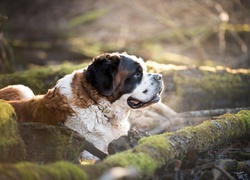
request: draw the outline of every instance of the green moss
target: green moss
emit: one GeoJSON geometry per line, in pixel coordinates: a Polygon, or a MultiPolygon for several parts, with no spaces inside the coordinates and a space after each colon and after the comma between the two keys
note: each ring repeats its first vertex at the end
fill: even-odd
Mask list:
{"type": "Polygon", "coordinates": [[[17,127],[15,118],[15,114],[13,108],[8,103],[3,100],[0,100],[0,130],[1,128],[0,135],[0,145],[11,144],[16,142],[16,137],[15,137],[17,133],[17,127]],[[7,136],[8,138],[8,139],[6,138],[7,136]]]}
{"type": "Polygon", "coordinates": [[[76,179],[83,179],[81,180],[87,179],[86,175],[82,169],[77,166],[67,162],[59,162],[47,165],[39,165],[26,162],[22,163],[21,163],[10,165],[0,165],[0,179],[14,179],[17,177],[22,180],[30,180],[51,179],[59,179],[63,180],[76,179]]]}
{"type": "Polygon", "coordinates": [[[207,151],[211,149],[216,146],[220,145],[226,142],[230,139],[239,137],[244,136],[248,129],[246,127],[246,120],[249,121],[249,111],[245,112],[244,111],[235,115],[233,114],[227,114],[222,116],[217,120],[208,120],[197,126],[190,127],[186,127],[179,130],[174,133],[167,133],[143,138],[139,141],[139,145],[132,150],[120,153],[113,156],[109,156],[103,163],[102,165],[110,167],[119,166],[126,167],[132,165],[139,169],[142,174],[146,172],[146,175],[152,174],[156,169],[162,166],[171,162],[175,159],[181,159],[185,158],[188,152],[193,151],[199,153],[207,151]]]}
{"type": "Polygon", "coordinates": [[[81,169],[76,165],[70,164],[72,163],[64,162],[56,162],[56,163],[46,166],[42,166],[42,168],[43,170],[50,172],[48,173],[52,175],[52,179],[58,179],[57,177],[60,177],[60,179],[86,179],[86,175],[82,169],[81,169]],[[52,170],[54,171],[51,171],[52,170]],[[54,178],[53,177],[54,175],[54,178]]]}
{"type": "Polygon", "coordinates": [[[241,112],[235,115],[236,114],[228,114],[230,113],[220,116],[220,120],[208,120],[197,126],[191,127],[185,127],[175,133],[175,136],[184,137],[187,143],[191,139],[193,143],[189,145],[200,151],[203,150],[207,150],[217,145],[222,143],[221,140],[222,136],[223,138],[224,143],[225,142],[233,137],[236,138],[244,135],[248,132],[250,131],[250,111],[241,111],[241,112]]]}
{"type": "Polygon", "coordinates": [[[143,152],[132,152],[132,150],[131,150],[124,152],[113,155],[104,160],[101,166],[106,168],[109,167],[113,167],[117,166],[124,167],[134,166],[138,171],[139,169],[140,174],[143,174],[147,176],[152,175],[154,171],[155,171],[157,167],[156,160],[155,160],[147,154],[143,152]]]}
{"type": "Polygon", "coordinates": [[[245,121],[245,125],[246,131],[248,134],[249,136],[250,134],[250,111],[248,110],[243,110],[238,113],[237,114],[237,115],[240,119],[245,121]]]}
{"type": "Polygon", "coordinates": [[[1,117],[0,115],[1,120],[0,121],[0,125],[4,124],[9,121],[10,118],[14,118],[12,117],[14,113],[14,112],[13,108],[10,106],[12,105],[10,105],[3,100],[0,99],[0,113],[1,117]]]}
{"type": "Polygon", "coordinates": [[[192,90],[209,92],[214,96],[228,96],[233,92],[238,91],[242,88],[246,88],[246,87],[245,83],[241,83],[247,81],[246,84],[250,84],[250,78],[248,74],[236,73],[238,74],[233,74],[226,71],[216,71],[214,72],[202,70],[190,69],[191,70],[180,71],[174,74],[174,79],[176,83],[180,86],[180,88],[177,92],[181,94],[185,93],[186,89],[181,88],[181,87],[186,86],[190,86],[197,87],[192,90]],[[200,78],[195,78],[198,77],[200,78]]]}
{"type": "Polygon", "coordinates": [[[187,142],[192,139],[193,140],[189,142],[193,142],[193,143],[189,145],[193,147],[191,148],[194,148],[200,151],[200,150],[207,149],[213,144],[220,135],[221,131],[216,128],[217,125],[214,125],[213,122],[209,121],[206,121],[204,122],[198,126],[192,127],[186,127],[176,132],[176,135],[187,138],[186,139],[186,143],[187,142]]]}
{"type": "Polygon", "coordinates": [[[61,127],[49,125],[44,125],[37,123],[22,123],[19,128],[21,136],[23,139],[27,147],[27,155],[26,160],[33,162],[41,162],[46,163],[53,162],[61,160],[66,160],[71,162],[76,160],[79,155],[84,147],[84,138],[80,136],[75,132],[61,127]],[[32,134],[32,137],[29,136],[32,134]]]}
{"type": "MultiPolygon", "coordinates": [[[[220,120],[217,121],[222,125],[225,130],[224,130],[228,137],[233,136],[238,137],[236,136],[241,136],[241,135],[246,133],[249,129],[247,131],[247,124],[246,117],[242,116],[242,113],[237,113],[236,115],[228,113],[221,116],[220,115],[220,120]]],[[[249,117],[248,115],[248,123],[249,121],[250,115],[249,117]]],[[[249,116],[249,113],[248,114],[249,116]]]]}
{"type": "Polygon", "coordinates": [[[167,153],[172,151],[170,150],[174,148],[170,145],[168,138],[174,133],[165,133],[167,134],[158,135],[142,138],[139,142],[140,145],[135,148],[135,151],[138,152],[143,152],[148,154],[154,159],[158,162],[158,167],[159,167],[163,164],[170,159],[171,159],[175,156],[171,153],[167,153]]]}
{"type": "Polygon", "coordinates": [[[86,67],[87,65],[86,63],[77,65],[74,65],[70,63],[66,63],[61,65],[56,66],[44,67],[36,67],[30,70],[29,70],[22,72],[16,72],[16,73],[0,75],[0,88],[2,88],[9,85],[18,84],[22,84],[27,86],[31,88],[34,92],[36,94],[46,93],[48,89],[54,87],[57,81],[58,80],[67,74],[71,73],[75,70],[86,67]]]}
{"type": "Polygon", "coordinates": [[[249,130],[247,127],[249,122],[246,123],[246,121],[250,121],[250,111],[242,111],[236,115],[232,114],[227,114],[222,116],[217,120],[208,120],[201,124],[197,126],[191,127],[186,127],[179,130],[173,133],[168,133],[142,138],[139,142],[138,146],[133,149],[110,156],[105,160],[99,164],[95,165],[90,168],[86,168],[87,172],[95,173],[98,174],[91,177],[96,177],[100,175],[104,171],[112,167],[120,166],[127,167],[131,165],[136,167],[140,172],[141,175],[150,176],[154,173],[156,169],[164,165],[168,165],[176,159],[180,159],[189,158],[190,155],[195,156],[200,153],[205,152],[211,149],[215,146],[221,145],[228,141],[238,137],[244,136],[249,130]]]}
{"type": "MultiPolygon", "coordinates": [[[[164,76],[165,84],[171,82],[174,89],[167,90],[169,91],[173,91],[171,94],[172,102],[174,98],[174,103],[172,108],[178,111],[187,111],[188,109],[199,110],[197,109],[221,108],[221,103],[225,103],[227,107],[235,107],[235,104],[240,103],[250,103],[250,72],[246,70],[233,70],[210,68],[206,67],[200,68],[189,68],[180,70],[170,70],[164,72],[164,76]]],[[[163,102],[166,102],[168,104],[172,104],[171,99],[163,94],[163,102]]]]}
{"type": "Polygon", "coordinates": [[[0,158],[0,162],[13,162],[21,160],[25,158],[26,153],[23,141],[20,137],[19,133],[18,132],[16,118],[14,110],[11,106],[11,105],[6,102],[2,100],[0,100],[0,154],[1,154],[0,158]]]}

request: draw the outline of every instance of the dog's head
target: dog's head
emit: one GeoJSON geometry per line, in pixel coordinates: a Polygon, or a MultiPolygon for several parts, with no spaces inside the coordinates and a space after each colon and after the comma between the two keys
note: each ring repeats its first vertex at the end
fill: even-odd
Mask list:
{"type": "Polygon", "coordinates": [[[161,74],[151,73],[147,73],[147,69],[142,59],[134,56],[123,53],[114,53],[110,54],[106,53],[94,58],[93,63],[87,68],[86,79],[101,95],[105,96],[113,102],[122,97],[126,99],[128,106],[134,109],[145,107],[156,102],[160,101],[160,95],[163,88],[163,83],[161,74]]]}

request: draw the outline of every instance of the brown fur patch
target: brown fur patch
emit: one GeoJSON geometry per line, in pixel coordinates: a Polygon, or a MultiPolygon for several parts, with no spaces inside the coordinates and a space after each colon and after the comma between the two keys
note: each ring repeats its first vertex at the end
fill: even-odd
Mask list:
{"type": "Polygon", "coordinates": [[[91,104],[96,104],[101,96],[86,80],[85,75],[87,70],[83,70],[82,74],[77,71],[73,78],[71,83],[73,99],[69,99],[60,93],[58,88],[51,89],[44,95],[36,96],[32,99],[28,100],[14,101],[8,101],[14,108],[16,112],[19,122],[37,122],[45,124],[57,125],[60,122],[64,122],[68,116],[72,115],[75,113],[70,106],[70,104],[83,108],[88,108],[91,104]]]}
{"type": "Polygon", "coordinates": [[[68,116],[74,113],[74,112],[69,105],[67,101],[66,97],[60,94],[58,89],[55,88],[54,90],[49,90],[47,94],[45,95],[36,96],[36,97],[30,100],[16,101],[9,101],[9,102],[14,108],[17,115],[18,121],[19,122],[36,122],[45,124],[56,125],[60,122],[64,122],[67,117],[68,116]]]}
{"type": "Polygon", "coordinates": [[[23,94],[20,94],[19,90],[15,89],[17,88],[10,87],[6,87],[2,89],[0,89],[0,99],[7,100],[7,101],[12,100],[21,100],[23,98],[22,95],[23,94]]]}
{"type": "Polygon", "coordinates": [[[72,104],[82,108],[88,108],[90,105],[97,104],[99,99],[100,99],[101,95],[95,90],[91,84],[87,82],[86,77],[86,70],[83,70],[82,74],[77,72],[74,76],[71,84],[72,90],[73,98],[71,101],[72,104]]]}

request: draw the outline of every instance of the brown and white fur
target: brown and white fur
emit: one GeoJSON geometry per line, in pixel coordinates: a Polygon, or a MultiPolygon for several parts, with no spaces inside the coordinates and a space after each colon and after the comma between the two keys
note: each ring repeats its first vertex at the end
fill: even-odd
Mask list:
{"type": "MultiPolygon", "coordinates": [[[[88,141],[92,142],[95,146],[106,153],[109,142],[127,133],[130,127],[128,119],[131,109],[137,109],[145,107],[160,101],[160,94],[163,88],[163,82],[160,74],[148,73],[145,65],[142,59],[123,53],[107,53],[94,58],[93,62],[86,68],[75,71],[67,75],[58,81],[54,88],[50,89],[45,95],[34,96],[31,90],[26,94],[30,94],[27,99],[19,100],[13,100],[18,98],[13,96],[12,101],[8,101],[14,108],[19,122],[26,122],[28,121],[54,125],[59,123],[63,123],[69,128],[76,131],[85,137],[88,141]]],[[[10,100],[6,91],[13,92],[13,90],[18,90],[16,94],[26,91],[22,90],[23,86],[9,86],[4,90],[0,90],[0,98],[10,100]]],[[[83,155],[84,158],[92,158],[92,155],[85,151],[83,155]]]]}
{"type": "Polygon", "coordinates": [[[3,99],[7,101],[12,100],[20,100],[29,99],[34,97],[34,93],[33,92],[29,87],[20,84],[18,85],[11,85],[4,88],[0,89],[0,99],[3,99]]]}

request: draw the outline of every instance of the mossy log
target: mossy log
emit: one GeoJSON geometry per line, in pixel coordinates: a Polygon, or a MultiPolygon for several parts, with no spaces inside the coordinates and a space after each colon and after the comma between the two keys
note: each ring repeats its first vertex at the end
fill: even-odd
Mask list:
{"type": "Polygon", "coordinates": [[[23,139],[26,149],[27,154],[25,160],[30,162],[45,163],[53,162],[57,161],[64,160],[71,162],[78,162],[78,158],[80,154],[83,150],[85,141],[84,137],[73,131],[65,127],[53,126],[46,125],[35,123],[24,123],[19,125],[19,131],[22,139],[23,139]]]}
{"type": "Polygon", "coordinates": [[[16,162],[20,161],[25,160],[26,156],[26,152],[23,140],[21,138],[18,132],[16,117],[14,110],[8,103],[2,100],[0,100],[0,162],[16,162]]]}
{"type": "Polygon", "coordinates": [[[147,176],[148,177],[152,176],[156,169],[171,163],[176,159],[182,160],[189,154],[193,152],[200,153],[205,152],[232,140],[239,137],[250,136],[250,111],[246,110],[240,112],[235,115],[231,114],[226,114],[220,117],[216,120],[208,120],[197,126],[193,127],[185,127],[173,133],[167,133],[143,138],[139,141],[139,145],[132,149],[124,152],[118,153],[109,157],[101,163],[91,166],[85,166],[84,168],[89,176],[90,179],[99,177],[103,172],[109,168],[118,166],[125,167],[134,166],[138,170],[141,177],[147,176]]]}
{"type": "MultiPolygon", "coordinates": [[[[165,89],[162,95],[162,102],[166,104],[171,108],[178,112],[182,112],[198,110],[227,108],[244,107],[250,106],[250,70],[242,69],[235,70],[227,68],[218,67],[214,68],[210,67],[198,67],[176,66],[159,64],[148,60],[147,65],[150,71],[162,73],[165,86],[165,89]]],[[[48,67],[41,67],[30,70],[8,74],[0,75],[0,88],[10,85],[17,84],[23,84],[30,87],[34,92],[36,94],[46,93],[48,89],[53,87],[58,79],[62,78],[66,74],[70,73],[74,70],[88,66],[85,64],[75,65],[69,64],[65,64],[60,66],[48,67]]]]}
{"type": "Polygon", "coordinates": [[[9,74],[0,74],[0,88],[7,87],[5,86],[16,84],[22,84],[27,86],[31,88],[35,94],[43,94],[47,92],[47,90],[55,86],[56,82],[60,79],[67,74],[71,73],[74,70],[86,67],[86,64],[76,65],[72,66],[67,64],[68,65],[64,65],[53,67],[39,67],[28,70],[22,72],[18,72],[9,74]]]}
{"type": "Polygon", "coordinates": [[[172,162],[177,159],[182,160],[188,156],[186,155],[193,152],[200,153],[208,151],[215,147],[231,141],[236,138],[249,137],[250,135],[250,111],[246,110],[235,114],[226,114],[220,117],[216,120],[208,120],[197,126],[193,127],[186,127],[173,133],[167,133],[143,138],[139,141],[139,145],[134,148],[108,157],[98,164],[85,166],[77,166],[69,163],[61,162],[48,165],[43,165],[39,166],[34,164],[26,163],[3,165],[0,168],[0,179],[20,179],[36,178],[37,179],[44,179],[48,177],[52,177],[58,179],[80,179],[78,178],[96,179],[101,177],[103,173],[113,167],[129,167],[133,166],[138,172],[138,178],[151,177],[157,169],[172,162]]]}
{"type": "Polygon", "coordinates": [[[0,100],[0,162],[12,162],[27,161],[39,163],[44,163],[53,162],[61,160],[72,161],[78,162],[78,157],[83,150],[84,146],[85,139],[77,133],[65,127],[44,125],[36,123],[29,123],[17,124],[16,117],[14,110],[6,101],[0,100]]]}
{"type": "Polygon", "coordinates": [[[51,179],[72,180],[77,180],[79,179],[84,180],[86,179],[86,175],[84,171],[78,166],[68,162],[58,162],[48,165],[38,165],[34,163],[24,162],[16,164],[1,164],[0,167],[0,179],[5,180],[44,180],[51,179]]]}
{"type": "Polygon", "coordinates": [[[219,67],[211,68],[213,67],[196,67],[166,66],[162,65],[163,67],[163,77],[165,85],[165,90],[162,96],[163,102],[173,109],[177,112],[184,112],[198,110],[216,109],[231,108],[242,107],[246,107],[250,106],[250,70],[242,69],[235,70],[227,68],[219,67]]]}

